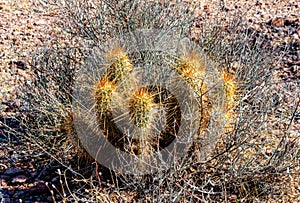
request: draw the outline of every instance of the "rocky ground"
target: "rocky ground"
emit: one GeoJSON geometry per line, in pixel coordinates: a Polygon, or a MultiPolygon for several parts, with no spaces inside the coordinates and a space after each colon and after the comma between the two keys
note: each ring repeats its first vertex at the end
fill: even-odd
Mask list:
{"type": "MultiPolygon", "coordinates": [[[[20,198],[24,202],[53,202],[53,196],[50,191],[54,189],[45,183],[57,182],[56,175],[58,167],[53,160],[51,167],[42,159],[47,156],[46,152],[38,152],[31,150],[31,143],[19,143],[15,138],[20,132],[20,121],[13,118],[21,104],[17,96],[21,93],[16,91],[18,86],[18,81],[24,81],[30,79],[30,55],[38,48],[50,47],[54,38],[65,44],[72,43],[68,35],[61,30],[60,26],[61,22],[59,12],[54,9],[44,9],[48,1],[28,0],[0,0],[0,115],[0,203],[2,198],[6,202],[18,202],[20,198]],[[8,127],[5,123],[12,127],[18,134],[8,134],[8,127]]],[[[281,51],[282,57],[278,56],[279,61],[276,65],[276,76],[273,80],[281,84],[280,88],[286,88],[286,92],[293,98],[292,104],[297,103],[296,93],[300,94],[300,5],[297,0],[291,1],[260,0],[250,1],[234,1],[228,0],[214,1],[201,1],[197,14],[199,15],[199,25],[207,19],[218,15],[217,8],[221,9],[225,13],[245,12],[246,18],[250,27],[268,39],[271,45],[281,51]]],[[[298,105],[295,110],[293,130],[295,136],[300,135],[299,121],[300,117],[298,105]]],[[[224,20],[230,21],[225,15],[224,20]]]]}

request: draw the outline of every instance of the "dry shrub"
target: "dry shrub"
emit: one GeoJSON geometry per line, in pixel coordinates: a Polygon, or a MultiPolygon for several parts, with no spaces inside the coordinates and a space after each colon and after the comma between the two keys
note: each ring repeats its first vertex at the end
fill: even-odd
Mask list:
{"type": "MultiPolygon", "coordinates": [[[[70,1],[62,0],[55,3],[60,10],[66,23],[64,28],[71,36],[78,37],[84,46],[77,48],[70,47],[49,49],[33,56],[32,66],[33,80],[24,85],[25,99],[29,112],[24,121],[28,136],[32,139],[66,166],[79,154],[90,168],[83,167],[93,172],[85,174],[85,178],[79,177],[77,162],[71,165],[72,176],[67,174],[63,187],[68,186],[74,175],[82,187],[79,191],[88,191],[80,193],[71,188],[62,199],[68,200],[85,201],[139,201],[162,202],[219,201],[261,201],[274,200],[295,201],[299,200],[299,138],[293,134],[299,102],[295,96],[292,105],[288,106],[282,101],[289,92],[278,88],[278,81],[274,80],[273,67],[280,60],[273,55],[279,51],[272,49],[262,34],[250,29],[238,13],[230,22],[223,23],[222,19],[208,20],[198,28],[192,29],[196,17],[193,11],[198,5],[182,1],[141,1],[137,0],[107,1],[70,1]],[[107,172],[97,164],[92,165],[92,160],[82,147],[72,125],[72,88],[82,61],[85,62],[89,55],[89,50],[94,47],[101,49],[103,42],[116,36],[142,28],[151,29],[172,30],[193,39],[207,56],[215,63],[225,82],[237,85],[233,88],[237,92],[232,101],[228,100],[230,112],[224,116],[230,117],[231,122],[226,130],[220,132],[218,141],[204,162],[196,159],[199,148],[195,147],[191,152],[194,156],[189,155],[176,162],[167,170],[158,170],[156,174],[135,176],[107,172]],[[105,176],[112,177],[109,183],[105,176]],[[233,79],[225,74],[232,74],[233,79]],[[292,188],[284,188],[288,184],[292,188]]],[[[299,95],[297,88],[294,94],[299,95]]],[[[226,91],[230,92],[230,87],[226,91]]]]}

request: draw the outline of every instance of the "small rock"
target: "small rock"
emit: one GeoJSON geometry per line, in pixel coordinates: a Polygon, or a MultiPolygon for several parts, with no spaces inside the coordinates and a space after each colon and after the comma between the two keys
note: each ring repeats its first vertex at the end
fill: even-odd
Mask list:
{"type": "Polygon", "coordinates": [[[256,24],[256,23],[252,25],[252,27],[255,31],[260,32],[262,32],[263,31],[260,24],[256,24]]]}
{"type": "Polygon", "coordinates": [[[295,33],[290,37],[294,40],[299,40],[299,35],[296,33],[295,33]]]}
{"type": "Polygon", "coordinates": [[[233,194],[232,194],[228,196],[228,199],[231,201],[236,201],[237,199],[237,195],[233,194]]]}
{"type": "Polygon", "coordinates": [[[277,17],[275,19],[274,17],[271,21],[271,25],[277,27],[283,27],[284,26],[284,22],[283,18],[277,17]]]}
{"type": "Polygon", "coordinates": [[[269,15],[267,14],[262,14],[261,17],[265,20],[269,19],[269,15]]]}
{"type": "Polygon", "coordinates": [[[33,25],[44,25],[48,23],[43,19],[41,19],[33,23],[33,25]]]}
{"type": "Polygon", "coordinates": [[[20,61],[15,61],[13,62],[17,67],[17,68],[25,70],[27,68],[24,62],[20,61]]]}

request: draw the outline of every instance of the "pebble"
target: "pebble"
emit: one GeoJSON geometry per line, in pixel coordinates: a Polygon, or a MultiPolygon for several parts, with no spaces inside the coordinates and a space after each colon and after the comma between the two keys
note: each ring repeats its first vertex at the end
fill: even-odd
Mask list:
{"type": "Polygon", "coordinates": [[[282,18],[276,17],[278,18],[273,18],[271,21],[271,25],[277,27],[283,27],[284,26],[284,22],[283,18],[282,18]]]}
{"type": "Polygon", "coordinates": [[[292,39],[297,40],[299,39],[299,35],[296,33],[294,33],[291,37],[292,39]]]}

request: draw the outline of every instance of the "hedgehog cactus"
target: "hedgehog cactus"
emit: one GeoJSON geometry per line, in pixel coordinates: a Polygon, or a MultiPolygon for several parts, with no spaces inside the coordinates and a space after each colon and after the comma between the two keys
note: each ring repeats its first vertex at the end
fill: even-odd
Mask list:
{"type": "Polygon", "coordinates": [[[224,70],[220,74],[220,79],[222,83],[223,88],[224,100],[224,104],[222,112],[224,113],[224,119],[226,124],[224,128],[224,130],[225,132],[233,130],[234,126],[233,118],[235,117],[234,110],[234,109],[236,106],[237,100],[236,102],[237,96],[237,83],[235,80],[233,75],[224,70]]]}
{"type": "Polygon", "coordinates": [[[111,101],[113,94],[116,89],[116,87],[111,81],[106,78],[103,78],[99,80],[101,81],[96,82],[95,87],[95,92],[96,104],[99,111],[98,113],[101,115],[103,115],[110,109],[111,105],[111,101]]]}
{"type": "MultiPolygon", "coordinates": [[[[110,63],[101,77],[95,84],[94,96],[96,101],[97,111],[99,118],[101,123],[113,123],[111,110],[113,107],[112,100],[114,93],[119,94],[123,94],[129,100],[123,104],[129,106],[128,112],[130,123],[138,128],[140,135],[133,135],[128,137],[116,130],[117,126],[113,124],[111,128],[101,129],[106,131],[107,140],[123,140],[122,145],[127,142],[131,146],[128,151],[141,156],[160,149],[177,136],[175,135],[171,138],[166,138],[166,135],[174,135],[166,131],[175,132],[170,121],[177,122],[176,126],[179,126],[180,119],[176,118],[172,120],[175,115],[178,117],[179,104],[170,104],[171,100],[167,102],[160,99],[165,91],[159,91],[160,87],[153,86],[152,88],[142,87],[138,87],[134,78],[131,74],[135,69],[132,60],[124,50],[117,47],[110,52],[107,56],[110,63]],[[158,136],[153,136],[152,130],[155,114],[153,110],[158,107],[165,107],[166,112],[165,117],[160,119],[165,119],[164,123],[166,126],[158,136]],[[99,116],[104,114],[111,116],[99,116]],[[114,138],[109,138],[110,136],[114,136],[114,138]]],[[[223,132],[227,132],[234,116],[234,108],[236,104],[236,100],[237,84],[233,76],[226,71],[217,69],[215,64],[207,63],[207,58],[195,51],[191,51],[180,57],[171,55],[167,55],[165,58],[171,69],[177,73],[190,87],[194,95],[189,95],[196,98],[199,108],[198,114],[200,119],[199,134],[200,139],[210,125],[211,128],[224,128],[223,132]],[[219,122],[215,126],[213,122],[219,122]]],[[[129,148],[121,145],[122,150],[129,148]]],[[[117,103],[121,101],[114,101],[117,103]]]]}
{"type": "Polygon", "coordinates": [[[178,73],[184,78],[191,87],[199,99],[199,103],[201,107],[200,113],[201,121],[201,130],[205,130],[208,124],[210,118],[211,110],[211,101],[206,92],[207,90],[207,85],[205,84],[206,70],[205,63],[202,61],[201,56],[198,55],[194,52],[187,54],[182,58],[178,58],[177,61],[173,66],[178,73]]]}
{"type": "Polygon", "coordinates": [[[153,96],[146,88],[142,88],[133,93],[132,97],[130,100],[129,105],[131,117],[132,122],[139,127],[143,127],[148,125],[150,120],[150,115],[152,107],[156,104],[153,101],[153,96]]]}
{"type": "Polygon", "coordinates": [[[115,84],[116,84],[122,81],[123,79],[124,81],[126,76],[131,70],[132,72],[133,67],[129,58],[124,50],[118,46],[116,48],[112,49],[113,50],[109,53],[108,54],[107,59],[108,57],[109,61],[111,64],[104,76],[105,77],[110,81],[115,84]]]}

